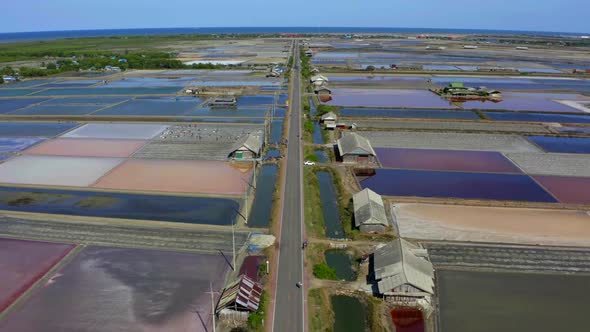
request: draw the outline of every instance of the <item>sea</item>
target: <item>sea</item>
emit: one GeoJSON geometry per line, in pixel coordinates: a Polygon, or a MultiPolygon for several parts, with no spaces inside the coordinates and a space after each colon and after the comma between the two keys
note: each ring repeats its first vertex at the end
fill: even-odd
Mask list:
{"type": "Polygon", "coordinates": [[[199,34],[269,34],[292,33],[310,34],[333,33],[360,33],[419,34],[474,34],[497,35],[525,35],[548,36],[561,36],[572,37],[584,35],[580,33],[571,33],[536,31],[495,30],[473,29],[450,29],[428,28],[393,28],[343,27],[205,27],[201,28],[163,28],[82,30],[52,31],[0,33],[0,43],[59,39],[70,38],[121,36],[154,35],[199,34]]]}

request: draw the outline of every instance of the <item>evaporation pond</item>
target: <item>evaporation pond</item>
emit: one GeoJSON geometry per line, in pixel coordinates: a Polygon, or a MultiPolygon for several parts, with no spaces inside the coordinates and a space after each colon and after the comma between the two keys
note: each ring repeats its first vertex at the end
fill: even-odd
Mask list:
{"type": "Polygon", "coordinates": [[[44,140],[44,139],[36,137],[0,137],[0,153],[17,152],[21,151],[27,148],[44,140]]]}
{"type": "Polygon", "coordinates": [[[590,204],[590,178],[586,177],[549,176],[545,176],[535,175],[534,178],[536,180],[559,200],[560,202],[568,204],[590,204]]]}
{"type": "Polygon", "coordinates": [[[268,227],[270,223],[273,203],[273,197],[275,189],[276,180],[278,169],[277,165],[271,164],[262,166],[256,182],[256,189],[254,201],[252,206],[252,210],[249,217],[248,226],[253,227],[268,227]]]}
{"type": "Polygon", "coordinates": [[[142,140],[97,139],[85,139],[63,138],[59,138],[44,142],[33,147],[25,151],[25,154],[48,155],[83,157],[111,157],[124,158],[129,157],[143,146],[147,142],[142,140]]]}
{"type": "Polygon", "coordinates": [[[336,271],[336,275],[338,279],[342,280],[351,281],[356,279],[356,275],[352,267],[352,260],[350,255],[346,251],[342,250],[327,250],[325,253],[325,259],[328,266],[332,268],[336,271]]]}
{"type": "Polygon", "coordinates": [[[72,105],[46,105],[42,104],[19,110],[11,113],[15,115],[86,115],[96,111],[104,107],[101,105],[90,104],[72,105]]]}
{"type": "Polygon", "coordinates": [[[115,158],[88,158],[49,156],[23,155],[14,158],[0,164],[0,182],[4,183],[19,184],[42,185],[71,186],[88,186],[92,184],[102,176],[120,163],[123,159],[115,158]]]}
{"type": "Polygon", "coordinates": [[[106,109],[99,111],[94,115],[105,116],[103,115],[115,116],[119,115],[124,116],[134,115],[157,116],[171,116],[184,115],[197,108],[201,104],[202,100],[198,98],[184,99],[153,98],[147,99],[141,98],[143,99],[133,99],[106,109]]]}
{"type": "Polygon", "coordinates": [[[243,194],[252,172],[252,164],[231,166],[229,162],[216,161],[160,160],[147,160],[129,159],[100,179],[94,186],[98,188],[128,190],[197,193],[237,195],[243,194]]]}
{"type": "Polygon", "coordinates": [[[484,114],[493,120],[500,121],[512,121],[535,122],[547,122],[570,123],[590,123],[590,115],[581,115],[559,114],[535,113],[513,112],[489,112],[484,112],[484,114]]]}
{"type": "MultiPolygon", "coordinates": [[[[464,109],[504,110],[517,111],[529,111],[546,112],[565,113],[569,112],[578,113],[584,113],[582,111],[550,99],[552,96],[542,93],[504,93],[501,101],[496,102],[473,100],[462,102],[461,104],[464,109]]],[[[567,94],[561,95],[555,94],[555,97],[560,97],[566,99],[577,99],[577,95],[573,94],[569,98],[567,94]]]]}
{"type": "Polygon", "coordinates": [[[224,117],[259,117],[264,118],[268,112],[268,107],[258,107],[254,108],[250,107],[236,107],[232,108],[218,107],[214,107],[212,108],[200,108],[192,110],[184,114],[186,116],[193,116],[224,117]]]}
{"type": "MultiPolygon", "coordinates": [[[[160,87],[156,88],[152,87],[132,87],[110,88],[96,87],[98,88],[70,88],[56,89],[56,88],[44,90],[36,94],[36,96],[47,96],[92,95],[152,95],[175,94],[179,91],[179,87],[160,87]]],[[[2,95],[2,90],[0,90],[0,95],[2,95]]],[[[31,91],[30,93],[35,91],[31,91]]]]}
{"type": "Polygon", "coordinates": [[[332,308],[335,315],[334,332],[366,332],[366,310],[364,306],[357,298],[343,295],[332,295],[331,300],[332,308]]]}
{"type": "Polygon", "coordinates": [[[241,96],[237,98],[237,106],[245,106],[266,105],[272,105],[274,102],[274,95],[244,95],[246,96],[241,96]]]}
{"type": "Polygon", "coordinates": [[[9,306],[30,287],[42,277],[72,249],[75,245],[12,239],[8,239],[0,238],[0,271],[0,313],[9,306]]]}
{"type": "Polygon", "coordinates": [[[503,173],[522,173],[519,168],[512,163],[505,157],[501,153],[488,151],[470,151],[448,150],[415,149],[395,148],[375,148],[379,160],[384,168],[389,168],[427,170],[452,171],[486,172],[503,173]]]}
{"type": "Polygon", "coordinates": [[[131,331],[210,331],[211,299],[206,293],[211,288],[220,290],[230,268],[225,257],[217,253],[208,254],[105,247],[87,247],[57,272],[50,282],[35,290],[29,298],[0,322],[0,331],[89,331],[98,332],[131,331]]]}
{"type": "Polygon", "coordinates": [[[387,89],[338,89],[332,89],[332,100],[326,104],[341,106],[355,106],[378,107],[440,108],[457,108],[448,101],[429,91],[423,90],[387,89]]]}
{"type": "Polygon", "coordinates": [[[478,115],[471,111],[450,110],[428,109],[423,110],[409,109],[399,109],[377,108],[342,108],[339,112],[341,116],[348,117],[376,117],[407,118],[441,119],[462,119],[479,120],[480,118],[478,115]]]}
{"type": "Polygon", "coordinates": [[[529,136],[527,138],[536,144],[542,147],[546,152],[563,153],[583,153],[585,154],[590,153],[590,138],[570,137],[537,136],[529,136]]]}
{"type": "Polygon", "coordinates": [[[92,123],[81,126],[81,127],[67,133],[62,137],[75,138],[102,138],[125,139],[150,139],[158,135],[168,127],[167,125],[153,124],[133,124],[111,123],[92,123]]]}
{"type": "Polygon", "coordinates": [[[14,99],[0,99],[0,113],[2,114],[14,111],[18,109],[24,108],[31,105],[41,103],[49,99],[45,98],[32,98],[14,99]]]}
{"type": "Polygon", "coordinates": [[[0,97],[6,97],[21,96],[25,96],[41,90],[39,89],[0,89],[0,97]]]}
{"type": "Polygon", "coordinates": [[[270,139],[270,143],[273,144],[278,144],[281,142],[283,134],[283,120],[273,120],[271,123],[270,139]]]}
{"type": "Polygon", "coordinates": [[[589,277],[581,275],[524,273],[502,272],[485,272],[453,270],[438,270],[436,275],[440,314],[440,331],[465,332],[482,331],[489,332],[496,331],[511,332],[534,331],[555,331],[584,332],[588,330],[587,313],[587,298],[590,297],[589,277]]]}
{"type": "Polygon", "coordinates": [[[361,186],[372,190],[382,195],[395,196],[436,197],[444,197],[470,199],[482,199],[543,202],[557,202],[554,198],[545,191],[527,175],[511,174],[478,173],[411,170],[376,169],[376,175],[372,176],[361,181],[361,186]]]}
{"type": "Polygon", "coordinates": [[[331,238],[344,238],[344,230],[341,223],[339,209],[336,192],[331,172],[320,171],[316,173],[319,184],[320,197],[321,201],[326,237],[331,238]]]}
{"type": "Polygon", "coordinates": [[[235,210],[239,209],[239,202],[232,199],[220,198],[133,194],[81,191],[0,187],[0,209],[5,210],[24,212],[71,215],[108,218],[115,218],[164,221],[200,224],[229,225],[235,216],[235,210]]]}
{"type": "Polygon", "coordinates": [[[77,123],[70,122],[66,123],[50,122],[0,122],[0,136],[25,137],[53,137],[78,126],[77,123]]]}

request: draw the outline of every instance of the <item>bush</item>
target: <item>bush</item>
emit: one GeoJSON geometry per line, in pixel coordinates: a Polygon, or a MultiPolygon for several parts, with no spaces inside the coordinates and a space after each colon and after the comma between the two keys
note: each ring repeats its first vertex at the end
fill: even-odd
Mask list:
{"type": "Polygon", "coordinates": [[[312,134],[313,134],[314,130],[314,125],[313,121],[309,120],[304,123],[304,131],[309,133],[312,134]]]}
{"type": "Polygon", "coordinates": [[[305,160],[316,162],[318,162],[318,159],[316,155],[314,154],[309,154],[305,156],[305,160]]]}
{"type": "Polygon", "coordinates": [[[263,322],[264,318],[264,313],[255,312],[251,313],[248,317],[248,326],[249,326],[253,329],[258,329],[262,327],[263,322]]]}
{"type": "Polygon", "coordinates": [[[329,105],[325,105],[321,104],[323,105],[318,105],[317,108],[316,114],[317,116],[321,116],[327,113],[333,111],[331,112],[337,113],[337,108],[334,106],[329,105]]]}
{"type": "Polygon", "coordinates": [[[321,279],[334,280],[338,280],[337,276],[336,275],[336,271],[325,263],[321,263],[313,266],[313,275],[317,278],[321,279]]]}

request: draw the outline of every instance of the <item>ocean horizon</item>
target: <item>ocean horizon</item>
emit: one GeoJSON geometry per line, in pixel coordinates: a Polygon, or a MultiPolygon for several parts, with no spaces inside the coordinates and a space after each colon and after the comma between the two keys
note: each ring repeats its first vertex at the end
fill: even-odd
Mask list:
{"type": "Polygon", "coordinates": [[[565,36],[570,37],[585,35],[584,33],[536,31],[506,30],[476,29],[454,29],[432,28],[417,28],[385,27],[381,28],[369,27],[204,27],[202,28],[151,28],[117,29],[75,30],[52,31],[20,32],[0,33],[0,43],[58,39],[69,38],[97,37],[120,36],[153,35],[194,34],[268,34],[291,33],[313,34],[330,33],[359,33],[392,34],[396,33],[403,34],[482,34],[507,35],[565,36]]]}

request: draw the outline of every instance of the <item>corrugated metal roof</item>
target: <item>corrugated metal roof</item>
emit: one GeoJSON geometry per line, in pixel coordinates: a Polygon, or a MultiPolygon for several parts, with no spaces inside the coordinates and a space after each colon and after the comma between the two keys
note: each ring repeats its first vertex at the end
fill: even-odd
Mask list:
{"type": "Polygon", "coordinates": [[[238,142],[231,151],[233,152],[237,150],[245,148],[257,154],[260,154],[262,148],[263,142],[263,135],[262,131],[256,131],[258,132],[253,132],[248,135],[242,142],[238,142]]]}
{"type": "Polygon", "coordinates": [[[384,205],[381,196],[367,188],[353,195],[353,199],[355,222],[355,226],[358,227],[369,224],[375,224],[387,226],[389,225],[386,214],[384,205]]]}
{"type": "Polygon", "coordinates": [[[338,141],[337,143],[340,154],[342,156],[349,154],[371,155],[375,156],[376,154],[371,145],[368,139],[357,134],[352,132],[346,132],[338,141]]]}
{"type": "Polygon", "coordinates": [[[257,310],[259,306],[262,289],[260,285],[245,275],[242,275],[235,281],[226,287],[223,291],[217,305],[216,312],[229,307],[239,311],[247,310],[252,312],[257,310]]]}
{"type": "Polygon", "coordinates": [[[331,111],[321,116],[321,119],[324,120],[337,120],[337,115],[333,112],[331,111]]]}
{"type": "Polygon", "coordinates": [[[374,254],[374,266],[375,278],[378,282],[379,293],[384,293],[392,289],[407,283],[427,293],[433,294],[434,290],[434,270],[432,264],[424,258],[415,255],[414,250],[418,250],[422,248],[403,239],[399,238],[382,247],[377,249],[374,254]]]}

